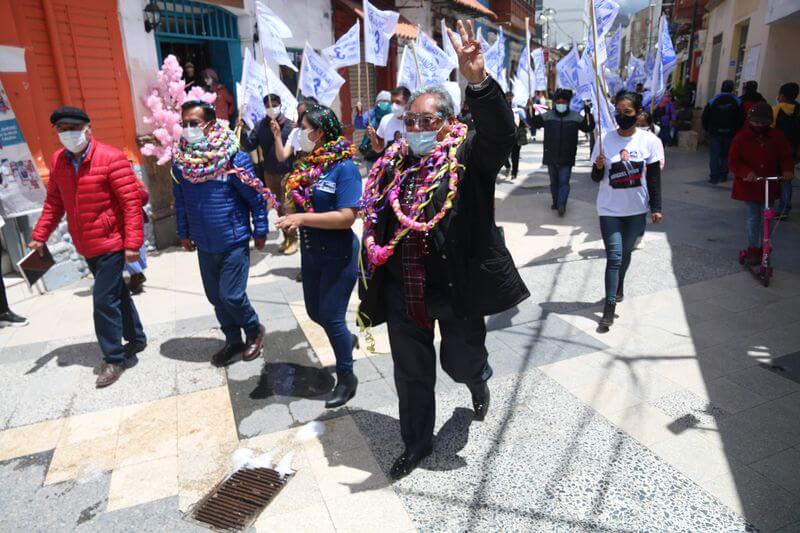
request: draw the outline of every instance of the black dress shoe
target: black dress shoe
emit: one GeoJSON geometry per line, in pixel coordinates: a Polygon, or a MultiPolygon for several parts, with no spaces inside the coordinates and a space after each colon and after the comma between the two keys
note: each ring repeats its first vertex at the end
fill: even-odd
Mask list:
{"type": "Polygon", "coordinates": [[[218,367],[223,367],[230,363],[232,359],[245,350],[245,346],[242,342],[234,345],[227,344],[221,349],[211,356],[211,365],[218,367]]]}
{"type": "Polygon", "coordinates": [[[478,421],[483,421],[488,411],[490,403],[490,392],[487,384],[483,383],[482,385],[472,391],[472,399],[474,411],[474,419],[478,421]]]}
{"type": "Polygon", "coordinates": [[[355,396],[357,388],[358,381],[354,373],[351,372],[338,377],[337,383],[325,405],[325,407],[331,409],[340,407],[344,405],[355,396]]]}
{"type": "Polygon", "coordinates": [[[390,470],[390,477],[395,480],[399,480],[411,473],[413,470],[417,468],[420,462],[432,453],[432,448],[430,447],[420,452],[412,453],[406,451],[398,458],[394,462],[390,470]]]}

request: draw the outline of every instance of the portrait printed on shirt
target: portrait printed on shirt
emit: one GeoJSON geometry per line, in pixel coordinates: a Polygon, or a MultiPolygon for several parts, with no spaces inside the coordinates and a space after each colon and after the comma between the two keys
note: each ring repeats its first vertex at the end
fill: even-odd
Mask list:
{"type": "Polygon", "coordinates": [[[642,186],[642,176],[645,163],[643,160],[636,160],[641,158],[636,150],[630,152],[624,147],[619,153],[619,161],[612,161],[609,171],[609,183],[612,188],[617,189],[622,189],[633,188],[642,186]]]}

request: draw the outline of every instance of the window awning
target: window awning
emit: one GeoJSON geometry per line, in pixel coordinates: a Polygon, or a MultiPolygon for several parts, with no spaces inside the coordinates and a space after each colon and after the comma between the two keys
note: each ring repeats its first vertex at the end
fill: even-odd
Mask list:
{"type": "MultiPolygon", "coordinates": [[[[395,35],[400,38],[410,39],[411,40],[416,39],[419,30],[407,19],[401,15],[395,30],[395,35]]],[[[352,0],[336,0],[337,3],[350,10],[357,16],[363,20],[363,11],[361,3],[358,3],[352,0]]]]}

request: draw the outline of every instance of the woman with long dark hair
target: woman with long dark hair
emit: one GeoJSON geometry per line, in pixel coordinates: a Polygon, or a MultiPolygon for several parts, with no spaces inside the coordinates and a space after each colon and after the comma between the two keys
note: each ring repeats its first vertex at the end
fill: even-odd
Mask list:
{"type": "Polygon", "coordinates": [[[633,93],[623,93],[616,97],[616,121],[619,129],[603,134],[602,143],[596,144],[592,156],[592,179],[599,184],[597,207],[602,235],[607,257],[605,273],[605,306],[597,331],[606,332],[614,322],[616,305],[624,298],[623,285],[636,239],[644,232],[648,209],[653,223],[661,223],[661,162],[664,158],[662,143],[652,132],[637,129],[636,124],[641,107],[639,96],[633,93]]]}
{"type": "Polygon", "coordinates": [[[298,143],[305,156],[297,161],[293,171],[287,178],[286,191],[286,204],[294,207],[297,212],[278,218],[277,225],[280,229],[291,231],[299,228],[301,239],[301,271],[306,309],[310,318],[323,327],[334,350],[336,361],[337,384],[326,403],[326,407],[335,408],[343,405],[355,395],[358,381],[353,372],[352,351],[358,340],[347,328],[345,316],[350,296],[356,283],[359,242],[351,228],[355,220],[362,188],[360,174],[352,159],[354,148],[343,136],[341,123],[331,109],[320,105],[312,105],[300,117],[298,143]]]}

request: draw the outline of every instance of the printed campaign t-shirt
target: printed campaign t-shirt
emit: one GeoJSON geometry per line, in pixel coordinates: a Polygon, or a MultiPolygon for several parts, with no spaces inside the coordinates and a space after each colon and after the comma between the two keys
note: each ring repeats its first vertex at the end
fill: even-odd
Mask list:
{"type": "Polygon", "coordinates": [[[287,138],[286,144],[292,147],[294,154],[301,152],[302,150],[299,144],[298,140],[300,129],[301,128],[295,127],[290,132],[287,138]]]}
{"type": "MultiPolygon", "coordinates": [[[[664,160],[664,153],[661,141],[653,133],[638,130],[630,137],[621,136],[616,130],[606,133],[602,138],[602,145],[605,158],[604,174],[599,186],[596,205],[599,216],[625,217],[645,213],[649,210],[649,198],[646,179],[646,165],[664,160]]],[[[599,153],[600,143],[596,143],[590,160],[594,163],[599,153]]]]}
{"type": "Polygon", "coordinates": [[[406,131],[403,121],[395,117],[394,114],[390,114],[383,117],[375,133],[384,140],[387,146],[401,137],[405,135],[406,131]]]}

